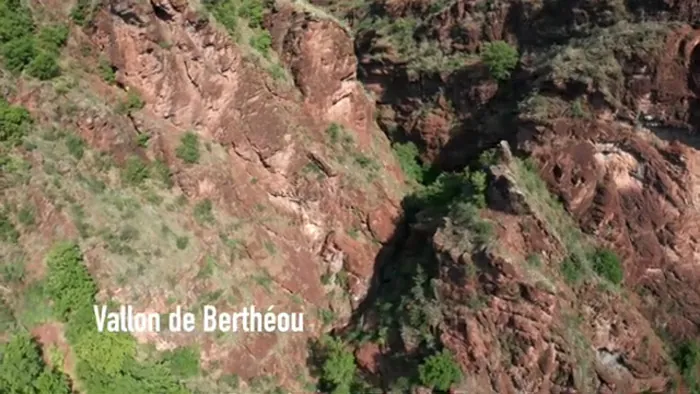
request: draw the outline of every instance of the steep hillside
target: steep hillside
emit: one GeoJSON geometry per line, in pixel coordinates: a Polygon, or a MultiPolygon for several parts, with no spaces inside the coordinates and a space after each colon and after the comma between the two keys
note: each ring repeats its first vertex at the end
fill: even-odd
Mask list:
{"type": "Polygon", "coordinates": [[[0,393],[443,393],[700,393],[700,307],[696,192],[698,32],[692,24],[700,9],[694,2],[598,0],[573,1],[439,1],[77,0],[0,0],[0,393]],[[202,319],[205,304],[230,313],[246,307],[304,315],[304,332],[204,332],[179,332],[168,324],[161,332],[100,333],[93,305],[126,306],[166,319],[178,306],[202,319]]]}

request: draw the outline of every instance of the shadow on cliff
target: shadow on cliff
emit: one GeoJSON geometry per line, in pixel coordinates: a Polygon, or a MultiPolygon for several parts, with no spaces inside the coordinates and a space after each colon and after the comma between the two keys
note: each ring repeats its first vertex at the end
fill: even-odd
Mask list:
{"type": "Polygon", "coordinates": [[[491,147],[501,140],[512,140],[516,131],[517,103],[533,89],[524,77],[515,73],[512,79],[498,83],[492,80],[485,66],[479,63],[466,66],[444,77],[439,75],[423,76],[415,80],[411,78],[402,70],[397,72],[391,81],[386,81],[386,77],[380,69],[385,66],[377,64],[369,65],[361,71],[361,78],[365,84],[378,84],[384,87],[382,96],[377,99],[378,103],[392,106],[398,115],[396,125],[379,122],[392,142],[414,142],[423,153],[427,150],[426,137],[431,140],[433,136],[439,139],[446,137],[447,142],[437,149],[438,154],[431,164],[436,172],[460,170],[482,151],[491,147]],[[430,130],[428,126],[421,130],[415,126],[417,114],[430,106],[439,106],[455,115],[448,130],[430,130]]]}
{"type": "MultiPolygon", "coordinates": [[[[441,256],[434,244],[433,235],[443,225],[445,216],[451,216],[450,206],[453,201],[471,202],[479,189],[463,174],[445,174],[437,183],[408,196],[402,201],[403,215],[396,225],[393,236],[381,249],[374,260],[374,270],[367,296],[354,311],[348,324],[332,333],[357,347],[357,361],[364,378],[376,387],[407,389],[409,385],[419,384],[419,366],[426,358],[442,350],[441,335],[445,315],[436,293],[439,278],[455,283],[464,282],[464,273],[448,270],[441,273],[441,256]]],[[[319,360],[313,359],[308,361],[312,368],[319,365],[319,360]]],[[[483,260],[475,253],[475,261],[483,260]]]]}

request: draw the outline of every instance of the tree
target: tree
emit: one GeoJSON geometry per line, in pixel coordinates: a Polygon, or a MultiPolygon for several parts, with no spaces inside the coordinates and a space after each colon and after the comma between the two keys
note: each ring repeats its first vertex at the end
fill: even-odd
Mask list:
{"type": "Polygon", "coordinates": [[[512,71],[518,63],[519,59],[518,50],[503,41],[494,41],[485,44],[481,52],[481,56],[483,63],[487,66],[492,77],[498,80],[504,80],[510,77],[512,71]]]}
{"type": "Polygon", "coordinates": [[[453,356],[446,350],[443,351],[427,358],[419,367],[419,377],[422,384],[429,387],[440,390],[447,390],[455,383],[459,382],[462,377],[462,373],[458,365],[454,360],[453,356]]]}
{"type": "Polygon", "coordinates": [[[65,375],[57,371],[46,368],[39,376],[33,384],[37,391],[37,394],[70,394],[71,392],[69,383],[65,375]]]}
{"type": "Polygon", "coordinates": [[[356,368],[354,355],[341,340],[330,337],[325,337],[322,342],[324,353],[323,357],[324,359],[321,370],[322,372],[321,381],[333,394],[349,394],[354,381],[356,368]]]}
{"type": "Polygon", "coordinates": [[[24,393],[27,388],[31,387],[36,378],[41,374],[42,368],[42,360],[38,349],[28,334],[19,334],[13,336],[8,343],[4,345],[0,351],[0,387],[7,390],[10,393],[24,393]]]}
{"type": "Polygon", "coordinates": [[[69,382],[63,374],[45,365],[36,342],[27,333],[20,333],[12,336],[7,343],[0,347],[0,392],[16,394],[67,394],[71,393],[69,382]]]}

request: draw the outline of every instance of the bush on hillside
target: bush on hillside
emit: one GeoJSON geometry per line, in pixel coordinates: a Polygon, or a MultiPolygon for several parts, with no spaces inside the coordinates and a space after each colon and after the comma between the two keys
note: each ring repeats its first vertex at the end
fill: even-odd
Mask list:
{"type": "Polygon", "coordinates": [[[512,71],[518,63],[519,59],[518,50],[503,41],[494,41],[485,44],[481,52],[481,57],[483,62],[487,66],[492,77],[498,80],[504,80],[509,78],[512,71]]]}
{"type": "Polygon", "coordinates": [[[4,242],[15,243],[18,241],[20,234],[16,229],[14,225],[9,218],[4,212],[0,211],[0,242],[4,242]]]}
{"type": "Polygon", "coordinates": [[[10,105],[8,102],[1,98],[0,99],[0,143],[7,143],[11,145],[19,145],[25,135],[27,135],[29,130],[33,124],[33,121],[28,111],[24,107],[10,105]]]}
{"type": "Polygon", "coordinates": [[[572,284],[576,284],[583,276],[585,272],[585,268],[584,264],[579,256],[575,254],[571,254],[561,262],[560,269],[562,274],[567,283],[572,284]]]}
{"type": "Polygon", "coordinates": [[[122,178],[125,183],[133,185],[138,185],[142,183],[149,177],[150,173],[149,168],[144,161],[137,156],[131,156],[126,160],[125,167],[122,173],[122,178]]]}
{"type": "Polygon", "coordinates": [[[34,25],[30,11],[20,0],[0,0],[0,44],[4,44],[12,40],[30,36],[34,29],[34,25]]]}
{"type": "Polygon", "coordinates": [[[238,20],[238,14],[235,3],[231,0],[225,0],[216,2],[211,0],[204,0],[203,3],[208,10],[212,13],[218,22],[224,26],[231,36],[237,36],[238,20]]]}
{"type": "Polygon", "coordinates": [[[410,179],[418,183],[422,183],[425,175],[425,170],[419,161],[419,151],[415,144],[411,142],[405,143],[395,143],[393,146],[394,153],[405,175],[410,179]]]}
{"type": "Polygon", "coordinates": [[[175,376],[186,379],[198,375],[200,370],[200,357],[199,353],[196,349],[188,347],[181,347],[165,353],[163,356],[163,365],[167,367],[172,373],[175,376]]]}
{"type": "Polygon", "coordinates": [[[698,368],[700,365],[700,345],[694,341],[689,341],[679,346],[674,355],[674,360],[680,371],[686,383],[693,393],[700,391],[700,382],[698,378],[698,368]]]}
{"type": "Polygon", "coordinates": [[[89,21],[91,17],[92,12],[91,7],[91,0],[78,0],[72,9],[70,15],[74,22],[80,26],[85,26],[89,21]]]}
{"type": "Polygon", "coordinates": [[[0,40],[1,50],[4,66],[12,72],[18,73],[28,68],[31,76],[44,80],[50,79],[59,75],[59,69],[57,59],[60,49],[66,42],[68,35],[68,28],[64,25],[47,26],[41,29],[38,34],[35,34],[35,28],[30,10],[17,0],[0,0],[0,40]]]}
{"type": "Polygon", "coordinates": [[[265,30],[261,30],[250,38],[249,44],[266,58],[269,56],[269,51],[271,47],[272,43],[272,38],[269,32],[265,30]]]}
{"type": "Polygon", "coordinates": [[[2,46],[2,55],[4,60],[4,64],[7,69],[12,72],[19,73],[31,63],[37,55],[34,40],[30,37],[22,37],[11,40],[2,46]]]}
{"type": "MultiPolygon", "coordinates": [[[[164,363],[142,362],[135,360],[136,343],[133,337],[123,333],[100,333],[95,330],[95,319],[92,307],[97,288],[85,265],[78,245],[70,242],[63,242],[55,245],[47,256],[48,275],[47,280],[47,291],[54,303],[54,309],[62,320],[66,322],[66,336],[76,354],[76,373],[85,391],[109,394],[124,393],[142,393],[183,394],[189,393],[164,363]]],[[[24,385],[18,393],[32,393],[24,385]]],[[[62,391],[51,391],[44,394],[62,394],[62,391]]]]}
{"type": "Polygon", "coordinates": [[[37,38],[38,47],[45,51],[57,54],[66,43],[69,35],[69,28],[65,25],[54,25],[43,27],[39,32],[37,38]]]}
{"type": "Polygon", "coordinates": [[[321,342],[322,349],[322,353],[321,357],[323,361],[321,368],[321,383],[328,392],[339,393],[350,393],[351,388],[355,380],[355,374],[356,368],[354,355],[350,349],[339,339],[331,337],[324,337],[321,342]]]}
{"type": "Polygon", "coordinates": [[[446,391],[454,384],[459,382],[463,376],[460,368],[449,351],[445,350],[427,358],[419,367],[419,377],[422,384],[431,388],[446,391]]]}
{"type": "Polygon", "coordinates": [[[68,319],[74,311],[87,307],[91,311],[94,296],[97,292],[97,288],[92,278],[83,263],[81,251],[75,243],[64,242],[56,245],[49,253],[47,257],[48,276],[46,286],[47,292],[54,302],[54,311],[63,319],[68,319]]]}
{"type": "Polygon", "coordinates": [[[59,372],[51,369],[45,365],[37,345],[29,335],[22,333],[12,336],[8,342],[0,346],[0,387],[3,393],[42,394],[69,394],[71,391],[66,377],[59,372]]]}
{"type": "Polygon", "coordinates": [[[40,80],[48,80],[58,76],[60,73],[60,69],[57,60],[56,55],[45,51],[38,54],[27,66],[27,71],[29,75],[40,80]]]}
{"type": "Polygon", "coordinates": [[[258,28],[262,27],[263,16],[265,9],[264,4],[262,0],[242,0],[238,10],[238,15],[243,18],[247,19],[250,26],[254,28],[258,28]]]}
{"type": "Polygon", "coordinates": [[[199,139],[197,135],[191,132],[186,132],[181,138],[181,143],[176,150],[176,156],[181,159],[186,163],[191,164],[197,163],[200,157],[199,144],[199,139]]]}
{"type": "Polygon", "coordinates": [[[592,255],[593,267],[594,271],[599,275],[605,278],[614,284],[618,284],[621,283],[624,277],[624,273],[621,261],[615,253],[608,249],[599,249],[592,255]]]}

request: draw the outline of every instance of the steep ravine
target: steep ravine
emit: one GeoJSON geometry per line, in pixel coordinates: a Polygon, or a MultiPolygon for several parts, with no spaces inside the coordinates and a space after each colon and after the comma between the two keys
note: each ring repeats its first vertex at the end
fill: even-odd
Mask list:
{"type": "MultiPolygon", "coordinates": [[[[401,31],[399,24],[420,15],[436,15],[419,4],[381,3],[352,12],[358,31],[355,46],[362,80],[377,98],[379,124],[393,141],[414,141],[419,146],[422,160],[444,170],[459,170],[504,138],[510,141],[519,155],[531,156],[550,191],[557,195],[593,243],[614,249],[622,258],[625,272],[623,287],[635,317],[622,317],[625,327],[645,326],[622,348],[600,342],[600,330],[590,338],[601,364],[616,368],[609,360],[621,358],[635,380],[615,380],[596,363],[596,378],[583,390],[580,381],[569,383],[581,392],[668,392],[674,368],[668,355],[697,337],[695,279],[698,275],[689,265],[696,247],[692,238],[696,204],[694,166],[696,156],[694,131],[678,133],[674,130],[695,130],[694,54],[697,32],[682,22],[692,17],[693,7],[644,3],[626,5],[613,1],[591,1],[573,5],[571,30],[555,30],[568,18],[550,15],[547,7],[536,12],[522,8],[525,2],[514,2],[509,13],[501,2],[492,2],[489,10],[459,1],[450,6],[429,25],[429,31],[447,31],[462,22],[476,20],[487,28],[475,28],[468,47],[448,34],[432,35],[425,30],[401,31]],[[511,79],[499,85],[473,57],[455,69],[417,71],[401,57],[399,45],[426,40],[449,55],[448,47],[474,55],[483,43],[504,38],[520,48],[522,58],[511,79]],[[643,364],[656,359],[655,372],[630,369],[629,359],[643,355],[643,364]],[[651,336],[657,344],[652,356],[645,347],[651,336]],[[367,28],[372,13],[384,19],[367,28]],[[595,68],[609,67],[609,75],[597,74],[595,68]],[[558,42],[568,44],[568,49],[551,45],[558,42]],[[503,27],[494,34],[493,26],[503,27]]],[[[551,379],[555,384],[524,388],[510,371],[501,376],[496,367],[488,377],[495,392],[514,390],[562,392],[561,377],[551,379]]],[[[614,306],[603,303],[588,305],[587,290],[567,284],[578,298],[573,307],[592,308],[604,316],[614,306]]],[[[478,369],[473,358],[462,362],[462,367],[478,369]]],[[[372,359],[369,350],[360,353],[366,359],[372,359]]],[[[474,385],[478,388],[488,387],[485,381],[474,385]]],[[[367,370],[378,370],[368,362],[367,370]]],[[[564,261],[553,259],[555,267],[564,261]]],[[[485,297],[489,305],[494,294],[485,297]]],[[[496,332],[508,332],[504,326],[496,332]]],[[[458,350],[458,340],[451,347],[458,350]]]]}
{"type": "Polygon", "coordinates": [[[700,10],[693,2],[553,1],[478,1],[258,2],[162,0],[79,1],[71,10],[55,1],[32,1],[36,25],[68,20],[69,36],[60,49],[60,75],[44,81],[25,74],[0,73],[1,112],[28,130],[18,145],[0,145],[0,264],[0,314],[8,310],[13,329],[28,331],[47,357],[45,364],[65,375],[78,391],[267,394],[286,392],[361,393],[685,393],[700,389],[692,380],[699,367],[700,274],[693,262],[699,254],[700,154],[695,143],[697,88],[694,84],[699,31],[687,24],[700,10]],[[248,304],[306,313],[304,334],[211,335],[171,333],[104,336],[86,335],[83,315],[52,311],[68,293],[55,290],[57,267],[74,267],[69,283],[85,304],[112,301],[163,314],[177,304],[195,309],[207,303],[230,311],[248,304]],[[498,76],[481,51],[497,42],[506,72],[498,76]],[[175,354],[190,362],[188,376],[173,366],[175,354]]]}

